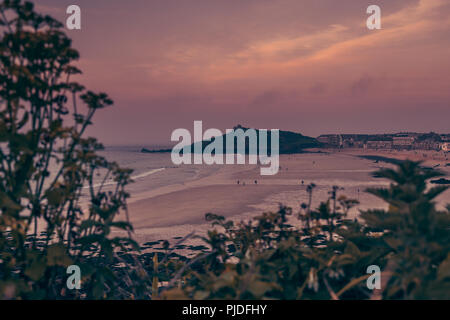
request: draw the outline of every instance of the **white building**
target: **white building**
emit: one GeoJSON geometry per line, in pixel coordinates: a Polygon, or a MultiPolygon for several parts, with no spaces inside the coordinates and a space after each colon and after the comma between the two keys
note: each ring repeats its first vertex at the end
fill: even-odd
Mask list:
{"type": "Polygon", "coordinates": [[[402,149],[408,149],[412,148],[415,138],[410,136],[395,136],[397,137],[393,137],[393,148],[402,149]]]}

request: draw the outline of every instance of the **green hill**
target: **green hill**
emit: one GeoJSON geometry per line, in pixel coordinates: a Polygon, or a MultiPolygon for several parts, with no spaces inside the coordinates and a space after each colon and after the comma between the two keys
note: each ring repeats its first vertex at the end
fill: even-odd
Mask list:
{"type": "MultiPolygon", "coordinates": [[[[279,130],[279,154],[288,154],[301,153],[305,151],[303,149],[320,147],[321,143],[314,138],[302,135],[302,134],[289,131],[279,130]]],[[[191,144],[190,149],[192,153],[194,146],[200,143],[202,144],[202,150],[214,140],[206,141],[198,142],[191,144]]],[[[223,139],[223,144],[224,148],[223,153],[226,154],[226,144],[227,134],[225,134],[220,137],[223,139]]],[[[267,145],[268,150],[270,151],[270,140],[271,134],[269,129],[267,133],[268,144],[267,145]]],[[[245,132],[250,129],[239,125],[235,127],[234,126],[234,130],[241,129],[245,132]]],[[[247,142],[245,148],[245,153],[248,154],[249,152],[247,142]]],[[[234,147],[235,146],[234,152],[237,153],[237,144],[235,139],[234,147]]],[[[260,130],[256,130],[257,134],[258,142],[259,142],[260,130]]],[[[259,152],[259,143],[258,144],[258,154],[259,152]]]]}

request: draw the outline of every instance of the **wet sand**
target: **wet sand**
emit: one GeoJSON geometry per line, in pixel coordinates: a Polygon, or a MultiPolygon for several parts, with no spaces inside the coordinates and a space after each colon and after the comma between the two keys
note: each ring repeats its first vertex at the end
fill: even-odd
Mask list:
{"type": "Polygon", "coordinates": [[[265,198],[272,194],[287,191],[292,191],[298,189],[298,186],[288,185],[209,185],[211,186],[193,187],[185,190],[177,191],[132,203],[129,207],[131,214],[133,224],[135,228],[160,227],[164,227],[187,224],[200,224],[205,222],[205,213],[212,213],[230,217],[240,213],[248,212],[254,210],[251,206],[261,204],[265,198]]]}
{"type": "MultiPolygon", "coordinates": [[[[195,231],[200,234],[208,229],[209,225],[204,219],[205,214],[209,212],[222,215],[237,220],[244,219],[259,213],[276,210],[280,202],[289,206],[296,212],[302,202],[307,200],[306,185],[313,182],[317,185],[314,194],[313,206],[325,200],[332,185],[336,185],[346,188],[341,192],[346,196],[360,200],[361,206],[353,209],[352,214],[356,216],[360,209],[379,207],[383,208],[385,204],[371,195],[364,192],[367,187],[379,187],[388,185],[388,181],[373,178],[370,174],[381,167],[390,167],[394,165],[360,158],[361,155],[374,155],[399,159],[425,160],[425,165],[440,165],[450,175],[450,167],[445,167],[445,156],[428,152],[425,158],[425,152],[374,152],[363,150],[346,150],[321,153],[289,155],[280,155],[280,172],[273,176],[261,176],[259,167],[254,165],[224,165],[212,170],[208,169],[208,174],[201,174],[188,181],[159,187],[137,194],[130,190],[132,196],[129,202],[129,209],[131,220],[135,228],[136,238],[140,242],[161,239],[168,239],[195,231]]],[[[441,203],[450,203],[450,192],[448,191],[439,197],[441,203]]],[[[176,175],[179,169],[164,169],[165,174],[176,175]]]]}

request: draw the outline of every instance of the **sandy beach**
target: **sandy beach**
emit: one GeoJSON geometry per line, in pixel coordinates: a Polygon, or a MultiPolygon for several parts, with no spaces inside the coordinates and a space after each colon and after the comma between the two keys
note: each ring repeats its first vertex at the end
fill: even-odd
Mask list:
{"type": "MultiPolygon", "coordinates": [[[[360,210],[374,207],[385,208],[385,204],[378,199],[363,191],[369,187],[387,186],[387,181],[371,177],[372,172],[383,167],[393,167],[392,164],[363,159],[361,155],[375,155],[391,158],[424,161],[424,165],[435,166],[439,164],[446,173],[450,175],[450,167],[446,167],[446,155],[441,153],[408,151],[392,152],[343,149],[345,150],[324,150],[320,153],[310,153],[280,156],[280,172],[273,176],[261,176],[258,165],[237,165],[209,166],[203,165],[175,166],[166,166],[165,170],[158,170],[150,175],[141,174],[130,187],[129,214],[134,227],[136,239],[140,242],[168,239],[184,235],[192,231],[200,234],[206,231],[209,226],[204,219],[205,214],[209,212],[222,215],[235,220],[242,220],[265,211],[275,211],[281,203],[292,207],[294,212],[298,211],[301,203],[307,201],[306,186],[310,183],[317,184],[313,196],[313,206],[326,199],[329,191],[334,184],[343,188],[340,193],[350,198],[359,199],[360,205],[352,210],[350,214],[357,216],[360,210]]],[[[450,201],[450,192],[448,191],[438,198],[439,205],[443,206],[450,201]]],[[[147,163],[149,155],[140,155],[142,163],[147,163]]]]}

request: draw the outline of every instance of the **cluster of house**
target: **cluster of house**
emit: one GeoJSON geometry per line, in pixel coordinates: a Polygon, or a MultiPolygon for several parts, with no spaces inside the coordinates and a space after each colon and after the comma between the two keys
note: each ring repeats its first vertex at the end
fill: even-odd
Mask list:
{"type": "Polygon", "coordinates": [[[316,139],[326,147],[337,148],[359,148],[380,150],[381,149],[408,150],[441,150],[446,152],[450,151],[450,134],[422,133],[401,133],[397,134],[333,134],[321,135],[316,139]]]}

